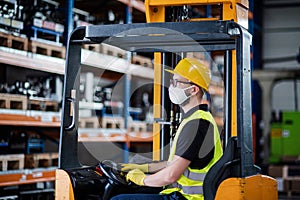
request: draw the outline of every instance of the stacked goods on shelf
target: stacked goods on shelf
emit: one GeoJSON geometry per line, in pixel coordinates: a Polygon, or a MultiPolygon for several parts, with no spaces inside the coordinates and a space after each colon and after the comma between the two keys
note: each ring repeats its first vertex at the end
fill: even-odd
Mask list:
{"type": "MultiPolygon", "coordinates": [[[[48,182],[54,181],[55,175],[55,170],[58,165],[58,153],[44,152],[45,146],[43,136],[39,135],[41,131],[37,132],[34,137],[34,133],[29,131],[23,131],[24,127],[14,126],[15,122],[11,120],[11,123],[3,124],[1,123],[3,122],[1,113],[0,118],[1,125],[5,125],[1,129],[0,139],[1,143],[0,142],[2,148],[3,146],[2,144],[6,143],[8,148],[4,149],[0,148],[0,187],[2,188],[15,185],[30,184],[48,182]]],[[[14,120],[18,121],[18,117],[13,117],[14,120]]],[[[5,194],[1,192],[1,195],[5,195],[5,194]]],[[[25,124],[29,123],[26,120],[25,124]]],[[[35,130],[30,128],[29,128],[29,130],[35,130]]]]}
{"type": "MultiPolygon", "coordinates": [[[[66,51],[64,45],[64,29],[60,16],[53,12],[62,11],[58,4],[51,0],[29,0],[22,6],[27,18],[23,20],[25,25],[17,30],[12,28],[5,28],[1,24],[4,16],[0,16],[0,49],[1,53],[0,76],[1,80],[0,85],[0,127],[8,130],[8,137],[4,137],[3,130],[1,130],[0,139],[0,187],[12,186],[24,184],[30,184],[54,181],[55,173],[54,169],[58,166],[58,159],[57,146],[59,138],[61,97],[56,99],[53,95],[59,96],[58,91],[62,92],[62,87],[51,91],[55,86],[48,81],[39,79],[35,77],[32,81],[28,75],[43,77],[55,76],[61,79],[64,73],[64,61],[66,51]],[[9,134],[13,132],[21,138],[11,139],[9,134]],[[9,74],[16,71],[22,73],[14,75],[9,74]],[[14,59],[20,62],[7,62],[14,59]],[[33,82],[42,84],[33,86],[33,82]],[[18,69],[10,70],[17,67],[18,69]]],[[[129,142],[124,133],[124,119],[122,115],[123,108],[117,107],[122,114],[116,118],[107,114],[101,117],[96,114],[104,110],[104,99],[100,100],[101,96],[94,95],[95,91],[93,89],[91,101],[80,101],[80,108],[92,108],[95,113],[81,112],[79,127],[90,128],[98,130],[103,128],[105,133],[97,139],[103,139],[108,131],[112,131],[108,138],[118,142],[129,142]]],[[[127,52],[112,46],[91,44],[82,47],[94,51],[101,56],[121,60],[119,68],[123,68],[125,62],[127,70],[131,62],[126,60],[127,52]]],[[[130,138],[134,138],[138,142],[143,141],[152,142],[152,134],[143,134],[131,132],[130,138]]],[[[131,123],[132,131],[145,131],[144,124],[140,123],[131,123]]],[[[88,18],[76,20],[76,26],[88,25],[90,16],[85,16],[88,18]]],[[[95,142],[93,129],[91,135],[87,134],[86,140],[95,142]]],[[[149,60],[140,57],[142,66],[150,65],[149,60]]],[[[115,110],[110,106],[106,105],[105,110],[115,110]]],[[[23,1],[15,1],[16,5],[24,3],[23,1]]],[[[108,96],[109,90],[101,92],[108,96]]],[[[111,73],[115,73],[115,69],[109,69],[111,73]]]]}
{"type": "Polygon", "coordinates": [[[43,168],[53,167],[57,167],[58,153],[44,152],[45,148],[45,138],[38,133],[27,131],[29,132],[22,131],[18,128],[13,128],[3,127],[1,133],[0,137],[1,143],[3,148],[5,140],[7,148],[6,149],[2,148],[0,150],[0,172],[9,172],[12,170],[18,170],[29,169],[38,167],[43,168]]]}
{"type": "Polygon", "coordinates": [[[42,168],[57,167],[58,163],[58,153],[35,153],[33,154],[14,154],[0,155],[0,173],[3,172],[8,172],[11,170],[21,170],[25,169],[42,168]]]}
{"type": "MultiPolygon", "coordinates": [[[[65,29],[64,25],[65,15],[60,11],[62,10],[61,6],[58,2],[45,0],[30,0],[26,3],[17,1],[4,1],[4,5],[0,8],[0,19],[5,18],[5,20],[0,20],[0,25],[7,21],[6,18],[10,20],[20,19],[20,21],[24,21],[24,25],[20,26],[19,27],[18,31],[10,30],[7,27],[0,31],[0,45],[5,47],[18,49],[30,52],[34,54],[38,54],[65,59],[66,50],[64,45],[65,41],[64,33],[65,29]],[[8,11],[4,9],[5,5],[9,7],[8,11]]],[[[96,45],[88,44],[90,45],[84,45],[82,48],[125,59],[127,58],[126,51],[120,49],[106,44],[96,45]]],[[[73,9],[74,27],[89,25],[96,22],[96,18],[91,15],[88,12],[75,8],[73,9]]],[[[138,55],[133,55],[131,61],[132,64],[136,64],[148,67],[152,67],[151,59],[138,55]]]]}
{"type": "MultiPolygon", "coordinates": [[[[31,74],[25,81],[16,81],[12,84],[6,83],[0,83],[0,123],[1,127],[0,142],[1,140],[0,158],[1,168],[0,172],[1,180],[8,173],[23,173],[22,169],[28,169],[27,159],[35,154],[34,159],[41,160],[47,160],[46,155],[53,155],[50,159],[57,159],[53,153],[45,153],[45,141],[51,136],[44,135],[43,131],[33,127],[39,127],[60,128],[60,116],[58,98],[48,98],[55,95],[49,86],[53,86],[52,80],[57,81],[57,77],[48,76],[47,78],[35,77],[31,74]],[[43,156],[39,156],[42,152],[43,156]]],[[[54,161],[49,164],[39,165],[39,167],[57,167],[57,161],[54,161]]],[[[7,183],[0,181],[0,185],[4,185],[7,183]]],[[[21,75],[19,78],[22,79],[21,75]]]]}
{"type": "MultiPolygon", "coordinates": [[[[63,37],[64,28],[56,11],[59,10],[59,4],[53,1],[36,0],[38,1],[29,0],[30,4],[22,5],[26,14],[26,26],[21,29],[18,34],[7,31],[0,31],[0,46],[5,47],[0,49],[7,54],[12,54],[17,56],[21,55],[27,58],[32,58],[32,62],[41,59],[48,61],[63,61],[65,58],[65,48],[63,45],[63,37]],[[11,51],[10,48],[18,50],[19,51],[11,51]],[[36,54],[41,54],[46,56],[36,56],[36,54]],[[62,59],[55,59],[49,57],[56,57],[62,59]]],[[[31,87],[34,83],[25,76],[29,73],[24,73],[19,80],[15,80],[16,84],[10,79],[7,84],[0,82],[0,107],[1,111],[0,118],[0,122],[1,126],[14,127],[24,127],[24,132],[32,128],[36,127],[41,130],[42,136],[45,128],[55,128],[55,132],[60,126],[60,100],[51,97],[51,91],[47,90],[51,87],[45,88],[38,84],[39,89],[31,87]]],[[[123,115],[123,104],[122,100],[114,102],[109,99],[110,93],[109,88],[101,88],[101,91],[96,91],[93,84],[91,91],[92,95],[88,95],[89,99],[80,102],[80,111],[79,126],[83,128],[104,129],[113,129],[118,130],[122,129],[122,136],[124,136],[125,121],[123,115]],[[87,110],[92,108],[92,112],[87,110]]],[[[148,68],[152,68],[152,64],[151,59],[138,55],[133,56],[132,60],[126,60],[128,52],[117,47],[105,44],[97,45],[90,44],[83,46],[84,49],[93,51],[104,57],[116,58],[123,65],[117,67],[123,69],[124,64],[127,71],[129,67],[139,68],[141,66],[148,68]]],[[[36,168],[39,164],[40,157],[34,154],[44,154],[43,140],[29,140],[23,144],[25,150],[20,151],[25,157],[25,168],[36,168]],[[36,146],[35,153],[30,152],[25,148],[31,145],[36,146]]],[[[135,132],[146,132],[146,123],[139,120],[130,121],[128,124],[128,130],[132,134],[135,132]]],[[[79,14],[85,17],[74,20],[77,26],[88,25],[91,16],[87,13],[74,9],[74,16],[79,14]]],[[[12,64],[5,61],[0,67],[7,74],[2,76],[5,80],[9,79],[8,73],[11,73],[9,69],[12,64]]],[[[124,72],[109,68],[110,73],[122,73],[124,72]]],[[[40,70],[33,68],[28,64],[28,70],[40,70]]],[[[62,75],[64,72],[53,70],[56,73],[62,75]]],[[[38,82],[43,84],[44,80],[34,79],[38,82]]],[[[153,78],[149,74],[141,76],[153,78]]],[[[54,73],[46,68],[45,73],[49,72],[54,73]]],[[[4,145],[8,142],[4,141],[0,143],[4,145]]],[[[146,72],[151,71],[151,69],[147,69],[146,72]]],[[[44,66],[40,71],[44,71],[44,66]]],[[[140,138],[139,135],[134,138],[140,138]]],[[[46,82],[45,85],[50,85],[46,82]]]]}
{"type": "Polygon", "coordinates": [[[8,115],[20,115],[24,117],[35,117],[36,120],[49,121],[53,121],[55,116],[55,121],[59,121],[59,114],[58,112],[60,108],[59,104],[61,100],[60,94],[61,92],[61,80],[59,76],[37,77],[32,76],[30,77],[26,77],[26,81],[16,81],[12,84],[2,83],[0,85],[0,106],[2,118],[4,114],[7,114],[7,120],[10,120],[8,115]]]}
{"type": "Polygon", "coordinates": [[[42,0],[25,2],[11,0],[13,1],[0,1],[0,40],[1,46],[5,46],[5,47],[38,53],[42,52],[43,55],[54,56],[64,58],[65,49],[61,44],[61,37],[65,27],[60,23],[56,23],[64,21],[58,13],[58,6],[59,4],[53,1],[46,1],[42,0]],[[48,47],[42,44],[48,43],[48,47]]]}
{"type": "Polygon", "coordinates": [[[23,6],[19,4],[19,1],[13,0],[9,1],[0,1],[0,28],[5,30],[9,32],[20,33],[21,33],[24,27],[24,23],[23,22],[24,20],[23,15],[24,11],[24,7],[23,6]]]}
{"type": "Polygon", "coordinates": [[[31,4],[27,5],[26,9],[30,13],[28,19],[30,25],[30,29],[28,29],[29,32],[33,31],[33,35],[32,40],[40,40],[45,42],[52,41],[53,41],[53,44],[58,44],[61,42],[59,36],[61,36],[64,31],[63,19],[63,15],[59,12],[60,7],[59,3],[58,3],[54,1],[49,1],[40,0],[36,1],[32,1],[31,4]]]}
{"type": "Polygon", "coordinates": [[[77,27],[91,25],[90,21],[95,17],[91,16],[88,12],[75,8],[73,8],[73,12],[74,22],[75,28],[77,27]]]}
{"type": "MultiPolygon", "coordinates": [[[[65,13],[61,12],[63,9],[59,2],[46,0],[31,0],[24,2],[22,1],[13,0],[9,1],[4,1],[0,2],[0,32],[4,32],[10,36],[5,36],[7,45],[1,45],[10,48],[18,44],[19,48],[25,51],[29,51],[35,54],[41,54],[65,59],[65,48],[63,44],[65,43],[63,35],[65,31],[64,23],[65,19],[65,13]]],[[[99,20],[88,12],[73,7],[73,12],[74,28],[81,26],[85,26],[97,23],[115,23],[119,20],[106,22],[101,17],[99,20]]],[[[119,49],[118,50],[114,47],[109,47],[106,45],[95,47],[88,45],[85,48],[98,51],[108,55],[112,55],[121,58],[126,58],[126,52],[119,49]]],[[[149,58],[141,56],[133,56],[132,63],[148,67],[152,66],[151,60],[149,58]]],[[[105,14],[112,14],[111,9],[105,14]]]]}

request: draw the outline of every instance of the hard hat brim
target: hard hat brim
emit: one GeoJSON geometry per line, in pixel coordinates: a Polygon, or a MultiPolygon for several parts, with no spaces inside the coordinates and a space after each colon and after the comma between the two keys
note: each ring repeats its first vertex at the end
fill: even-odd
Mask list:
{"type": "Polygon", "coordinates": [[[173,70],[168,69],[164,69],[165,71],[173,74],[179,74],[177,73],[173,70]]]}

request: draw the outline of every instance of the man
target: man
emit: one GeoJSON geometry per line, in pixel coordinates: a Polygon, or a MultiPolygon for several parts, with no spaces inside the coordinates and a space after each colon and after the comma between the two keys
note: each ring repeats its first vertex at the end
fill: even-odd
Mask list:
{"type": "Polygon", "coordinates": [[[222,150],[220,138],[216,123],[208,110],[208,105],[202,103],[202,98],[204,94],[204,90],[208,92],[208,88],[210,81],[210,72],[208,68],[197,60],[193,58],[183,58],[177,65],[174,70],[166,70],[174,75],[170,82],[169,93],[170,100],[175,104],[179,105],[183,112],[183,118],[177,131],[172,145],[168,161],[162,162],[139,165],[135,164],[123,164],[122,171],[129,171],[126,177],[128,181],[131,181],[138,185],[154,187],[167,187],[159,194],[127,194],[119,195],[113,198],[114,200],[121,199],[190,199],[204,199],[203,194],[203,182],[206,174],[210,168],[222,155],[222,150]],[[154,173],[147,176],[145,173],[154,173]]]}

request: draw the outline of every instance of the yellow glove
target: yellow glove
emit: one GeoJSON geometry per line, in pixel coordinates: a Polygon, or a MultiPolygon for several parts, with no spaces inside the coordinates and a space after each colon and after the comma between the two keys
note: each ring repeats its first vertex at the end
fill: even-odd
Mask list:
{"type": "Polygon", "coordinates": [[[145,173],[148,173],[148,164],[121,164],[121,171],[127,172],[134,169],[138,169],[145,173]]]}
{"type": "Polygon", "coordinates": [[[131,181],[138,185],[143,186],[144,184],[144,180],[146,177],[146,175],[142,171],[138,169],[134,169],[134,170],[129,171],[127,175],[126,174],[126,179],[127,181],[131,181]]]}

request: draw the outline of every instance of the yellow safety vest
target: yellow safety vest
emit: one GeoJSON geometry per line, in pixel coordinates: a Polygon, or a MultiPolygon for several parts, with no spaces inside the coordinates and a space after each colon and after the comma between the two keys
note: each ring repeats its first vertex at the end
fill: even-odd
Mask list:
{"type": "Polygon", "coordinates": [[[181,123],[176,133],[170,153],[168,161],[172,161],[176,151],[176,145],[180,134],[185,124],[192,120],[197,119],[204,119],[210,122],[214,127],[214,140],[215,144],[214,149],[214,156],[207,166],[201,169],[192,169],[188,167],[175,184],[176,186],[173,188],[169,188],[162,191],[161,194],[169,194],[176,191],[182,193],[184,197],[190,200],[195,200],[204,199],[203,192],[203,182],[207,172],[219,159],[222,156],[223,152],[219,133],[218,128],[210,112],[205,111],[201,110],[197,110],[190,116],[184,119],[181,123]]]}

